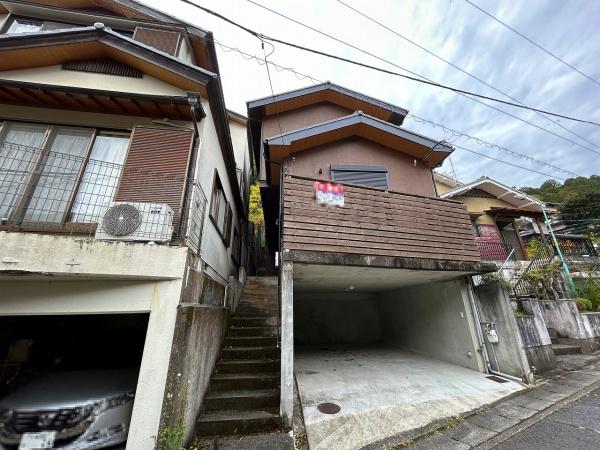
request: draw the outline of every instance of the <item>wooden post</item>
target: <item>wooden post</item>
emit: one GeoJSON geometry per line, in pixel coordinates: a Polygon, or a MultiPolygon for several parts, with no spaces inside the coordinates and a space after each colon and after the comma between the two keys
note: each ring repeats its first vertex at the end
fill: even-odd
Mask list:
{"type": "Polygon", "coordinates": [[[280,395],[280,413],[284,428],[288,429],[292,427],[293,417],[294,393],[294,348],[293,325],[293,262],[283,259],[281,266],[281,289],[280,293],[281,303],[281,372],[280,395]]]}

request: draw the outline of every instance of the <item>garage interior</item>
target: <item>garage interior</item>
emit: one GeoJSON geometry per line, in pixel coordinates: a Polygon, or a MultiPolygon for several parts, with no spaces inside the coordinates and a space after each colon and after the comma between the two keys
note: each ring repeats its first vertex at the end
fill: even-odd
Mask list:
{"type": "MultiPolygon", "coordinates": [[[[32,404],[44,405],[44,410],[54,403],[58,405],[71,401],[80,403],[82,398],[89,394],[89,402],[98,401],[107,389],[123,390],[120,384],[127,387],[131,385],[135,389],[145,343],[149,314],[145,313],[130,314],[52,315],[0,316],[0,406],[3,399],[11,399],[11,405],[23,401],[30,409],[32,404]],[[37,380],[51,380],[52,389],[33,388],[37,380]]],[[[64,445],[78,437],[71,437],[59,444],[64,445]]],[[[51,430],[53,422],[46,427],[51,430]]],[[[36,429],[39,423],[32,425],[36,429]]]]}
{"type": "Polygon", "coordinates": [[[488,378],[484,371],[484,362],[480,354],[469,298],[465,273],[455,272],[295,264],[294,269],[294,336],[295,348],[294,367],[310,449],[328,448],[353,449],[465,412],[495,401],[522,388],[520,384],[510,381],[499,383],[488,378]]]}

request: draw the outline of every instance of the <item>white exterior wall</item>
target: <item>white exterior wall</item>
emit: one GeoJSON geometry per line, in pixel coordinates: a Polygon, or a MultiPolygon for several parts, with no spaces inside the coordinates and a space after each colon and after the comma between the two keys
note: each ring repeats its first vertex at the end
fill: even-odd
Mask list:
{"type": "Polygon", "coordinates": [[[0,14],[0,29],[4,24],[5,22],[8,17],[8,14],[0,14]]]}
{"type": "Polygon", "coordinates": [[[44,67],[0,72],[0,79],[71,87],[90,88],[109,91],[172,96],[186,96],[185,91],[145,74],[140,78],[83,72],[70,70],[63,70],[60,65],[44,67]]]}
{"type": "Polygon", "coordinates": [[[225,283],[229,276],[235,273],[235,265],[231,257],[231,246],[226,247],[210,217],[210,206],[215,168],[216,168],[223,186],[227,200],[230,204],[233,212],[233,224],[238,224],[240,215],[235,203],[231,186],[227,173],[208,100],[201,98],[202,105],[207,115],[200,124],[200,135],[199,160],[196,171],[196,177],[199,181],[207,198],[207,206],[203,238],[202,239],[201,253],[202,259],[222,278],[225,283]]]}
{"type": "Polygon", "coordinates": [[[180,59],[188,63],[192,64],[196,64],[195,58],[188,40],[185,36],[182,36],[182,40],[181,40],[179,52],[177,56],[180,59]]]}

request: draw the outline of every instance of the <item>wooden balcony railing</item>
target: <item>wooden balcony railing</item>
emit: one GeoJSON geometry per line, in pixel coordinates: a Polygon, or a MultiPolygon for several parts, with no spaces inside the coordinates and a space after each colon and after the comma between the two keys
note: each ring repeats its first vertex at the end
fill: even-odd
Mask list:
{"type": "Polygon", "coordinates": [[[283,249],[384,256],[433,259],[439,260],[481,262],[480,254],[471,230],[469,215],[464,205],[455,201],[383,190],[353,185],[344,185],[344,207],[318,205],[315,199],[315,184],[316,180],[288,175],[284,176],[283,249]]]}

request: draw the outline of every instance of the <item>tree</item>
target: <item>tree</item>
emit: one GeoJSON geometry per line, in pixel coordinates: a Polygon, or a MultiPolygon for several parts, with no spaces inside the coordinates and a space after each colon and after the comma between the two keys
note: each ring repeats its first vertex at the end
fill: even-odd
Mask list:
{"type": "Polygon", "coordinates": [[[256,225],[261,225],[264,223],[264,219],[261,198],[259,184],[256,182],[250,186],[249,214],[249,220],[256,225]]]}

